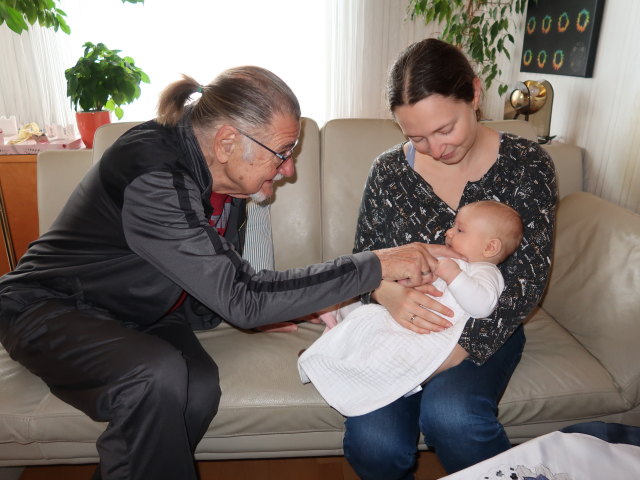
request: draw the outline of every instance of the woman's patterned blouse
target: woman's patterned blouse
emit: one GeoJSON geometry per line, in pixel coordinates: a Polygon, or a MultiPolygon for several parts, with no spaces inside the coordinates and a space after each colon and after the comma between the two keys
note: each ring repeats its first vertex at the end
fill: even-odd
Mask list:
{"type": "MultiPolygon", "coordinates": [[[[496,309],[490,317],[469,319],[459,342],[476,364],[482,364],[504,343],[540,300],[546,284],[551,261],[553,233],[557,200],[555,169],[550,156],[537,143],[503,132],[497,161],[480,180],[466,184],[459,207],[476,201],[490,199],[505,203],[519,212],[523,221],[524,233],[520,248],[499,266],[505,280],[505,288],[496,309]]],[[[392,247],[414,242],[444,243],[445,231],[452,226],[456,212],[436,195],[429,184],[409,166],[400,144],[378,156],[371,168],[361,203],[355,241],[354,252],[392,247]]]]}

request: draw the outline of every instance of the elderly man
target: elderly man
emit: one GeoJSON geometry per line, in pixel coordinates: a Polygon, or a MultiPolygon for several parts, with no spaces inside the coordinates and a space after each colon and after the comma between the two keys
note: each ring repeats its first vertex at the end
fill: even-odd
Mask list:
{"type": "Polygon", "coordinates": [[[96,420],[109,422],[98,442],[102,479],[196,479],[192,453],[216,412],[220,396],[217,366],[199,343],[192,329],[213,327],[223,319],[239,327],[249,328],[298,317],[377,288],[382,279],[407,279],[417,286],[434,261],[426,246],[420,244],[341,257],[332,262],[284,272],[264,271],[257,273],[240,257],[245,197],[266,198],[272,193],[274,178],[294,174],[292,154],[299,135],[300,109],[296,98],[283,81],[270,72],[253,66],[227,70],[204,88],[187,76],[166,88],[161,97],[157,118],[125,132],[81,182],[49,232],[33,243],[15,270],[0,279],[0,341],[13,357],[43,379],[54,394],[96,420]],[[203,94],[195,102],[189,100],[195,92],[203,94]]]}

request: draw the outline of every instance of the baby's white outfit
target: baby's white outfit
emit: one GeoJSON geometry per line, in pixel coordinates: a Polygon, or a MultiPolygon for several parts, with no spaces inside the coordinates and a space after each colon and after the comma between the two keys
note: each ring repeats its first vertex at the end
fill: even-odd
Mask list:
{"type": "Polygon", "coordinates": [[[482,318],[492,314],[504,286],[503,276],[494,264],[482,262],[470,263],[455,259],[462,271],[449,286],[441,278],[432,283],[444,296],[434,298],[454,311],[454,317],[445,317],[454,324],[444,331],[427,334],[418,334],[399,325],[384,307],[376,304],[361,305],[351,310],[343,321],[320,337],[299,357],[298,366],[303,383],[311,381],[328,404],[346,416],[356,416],[368,413],[391,403],[409,392],[418,391],[420,386],[442,363],[449,355],[457,343],[468,318],[482,318]]]}

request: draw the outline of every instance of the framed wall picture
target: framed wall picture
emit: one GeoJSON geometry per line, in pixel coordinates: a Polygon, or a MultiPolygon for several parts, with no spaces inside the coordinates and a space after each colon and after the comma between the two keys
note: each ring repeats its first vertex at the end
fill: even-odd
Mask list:
{"type": "Polygon", "coordinates": [[[604,7],[604,0],[529,0],[527,9],[521,65],[521,72],[527,72],[585,77],[592,77],[600,26],[604,7]]]}

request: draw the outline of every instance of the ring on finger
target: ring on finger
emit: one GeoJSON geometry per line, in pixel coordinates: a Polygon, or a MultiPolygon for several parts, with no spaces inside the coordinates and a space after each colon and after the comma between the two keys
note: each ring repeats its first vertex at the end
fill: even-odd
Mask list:
{"type": "Polygon", "coordinates": [[[415,314],[412,314],[409,321],[410,321],[410,323],[414,324],[414,323],[416,316],[415,314]]]}

